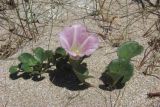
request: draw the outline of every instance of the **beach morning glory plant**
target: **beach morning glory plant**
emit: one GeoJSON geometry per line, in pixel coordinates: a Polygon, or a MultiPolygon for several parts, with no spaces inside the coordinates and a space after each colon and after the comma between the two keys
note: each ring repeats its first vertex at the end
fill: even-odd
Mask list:
{"type": "Polygon", "coordinates": [[[79,24],[75,24],[70,27],[66,27],[62,32],[60,32],[58,36],[60,41],[61,47],[58,47],[53,53],[52,50],[44,50],[43,48],[39,47],[35,49],[33,49],[33,54],[27,53],[22,53],[18,58],[18,59],[20,63],[16,65],[10,67],[9,72],[11,73],[11,77],[15,76],[20,77],[19,75],[23,74],[27,74],[30,78],[34,78],[35,76],[41,78],[43,73],[49,73],[49,68],[50,70],[52,66],[56,66],[56,71],[62,72],[62,76],[64,72],[65,74],[66,72],[69,77],[72,73],[76,79],[77,81],[78,79],[78,84],[89,85],[89,83],[85,82],[85,79],[92,77],[93,76],[89,76],[89,73],[87,68],[87,64],[82,62],[85,58],[89,57],[98,47],[99,42],[98,38],[96,34],[89,31],[87,29],[85,26],[79,24]]]}

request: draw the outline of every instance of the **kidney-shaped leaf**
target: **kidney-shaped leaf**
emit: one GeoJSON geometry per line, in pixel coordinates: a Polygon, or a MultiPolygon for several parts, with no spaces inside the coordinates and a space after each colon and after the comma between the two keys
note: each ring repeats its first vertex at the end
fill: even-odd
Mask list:
{"type": "Polygon", "coordinates": [[[52,59],[54,57],[54,53],[50,50],[46,50],[45,52],[45,56],[46,55],[48,59],[52,59]]]}
{"type": "Polygon", "coordinates": [[[22,53],[18,58],[21,63],[24,63],[29,65],[30,66],[35,66],[38,62],[31,54],[27,53],[22,53]]]}
{"type": "Polygon", "coordinates": [[[66,56],[66,52],[62,47],[58,47],[55,52],[56,56],[59,57],[66,56]]]}
{"type": "Polygon", "coordinates": [[[142,46],[138,43],[134,41],[128,41],[130,42],[126,42],[121,45],[118,49],[118,52],[117,53],[119,58],[123,58],[124,59],[129,60],[135,56],[140,54],[143,50],[143,46],[142,46]]]}
{"type": "Polygon", "coordinates": [[[107,68],[106,73],[108,75],[112,78],[113,82],[113,86],[114,85],[122,78],[123,78],[121,82],[121,83],[125,83],[126,82],[130,79],[133,74],[133,65],[129,62],[123,59],[116,59],[114,60],[109,64],[107,68]]]}
{"type": "Polygon", "coordinates": [[[54,64],[56,63],[56,61],[55,54],[50,50],[46,50],[45,52],[46,58],[47,56],[48,61],[54,64]]]}
{"type": "Polygon", "coordinates": [[[18,72],[18,66],[11,66],[9,70],[10,73],[13,74],[18,72]]]}
{"type": "Polygon", "coordinates": [[[31,67],[27,64],[23,64],[22,63],[21,68],[24,72],[32,72],[33,71],[33,67],[31,67]]]}
{"type": "Polygon", "coordinates": [[[43,48],[39,47],[37,47],[37,48],[33,50],[34,54],[35,54],[35,58],[41,63],[45,60],[47,59],[47,57],[43,48]]]}

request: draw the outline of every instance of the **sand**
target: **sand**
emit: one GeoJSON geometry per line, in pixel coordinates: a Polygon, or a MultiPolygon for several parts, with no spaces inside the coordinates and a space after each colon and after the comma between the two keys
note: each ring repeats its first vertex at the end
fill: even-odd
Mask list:
{"type": "MultiPolygon", "coordinates": [[[[90,75],[94,76],[96,78],[88,79],[87,81],[95,86],[82,90],[75,90],[69,89],[64,86],[55,86],[49,78],[49,74],[44,74],[45,79],[41,81],[34,81],[30,79],[26,80],[22,78],[17,79],[13,80],[9,78],[9,73],[8,71],[10,66],[18,63],[17,57],[24,52],[32,52],[31,50],[37,47],[41,47],[45,49],[49,49],[54,50],[61,45],[58,40],[58,33],[62,30],[64,26],[72,25],[74,23],[80,23],[84,24],[93,31],[98,32],[102,32],[102,30],[96,25],[101,22],[92,21],[93,16],[83,20],[78,18],[86,15],[83,9],[81,10],[82,14],[72,14],[72,12],[76,13],[76,11],[80,12],[80,8],[76,9],[76,6],[72,5],[72,7],[66,6],[67,9],[62,9],[64,13],[69,10],[68,17],[61,17],[67,14],[62,14],[60,18],[63,18],[55,21],[51,31],[51,27],[50,23],[44,28],[39,28],[40,31],[44,30],[43,36],[42,34],[37,41],[30,41],[23,44],[21,48],[17,52],[17,53],[4,60],[0,60],[0,107],[160,107],[160,98],[148,98],[146,93],[152,92],[156,92],[160,91],[160,80],[156,78],[151,76],[147,76],[143,75],[144,68],[137,69],[138,63],[142,58],[144,54],[138,55],[140,56],[134,58],[132,62],[135,66],[134,75],[127,83],[123,89],[110,91],[104,90],[98,87],[103,83],[98,79],[104,71],[106,66],[110,63],[111,60],[117,58],[115,51],[117,48],[112,46],[110,42],[108,41],[105,42],[101,37],[99,37],[100,43],[100,48],[90,57],[84,60],[88,66],[90,75]],[[63,20],[63,22],[60,21],[63,20]]],[[[141,29],[145,26],[142,24],[142,20],[139,20],[133,24],[131,24],[127,31],[129,38],[138,42],[146,48],[147,46],[147,39],[144,39],[142,36],[147,29],[141,29]]],[[[112,34],[114,38],[114,36],[122,35],[123,34],[121,29],[124,29],[126,24],[126,18],[118,18],[113,26],[120,30],[114,30],[112,34]]],[[[130,11],[134,11],[138,8],[137,5],[130,5],[130,11]]],[[[146,22],[145,28],[148,28],[153,23],[152,19],[151,21],[146,22]]],[[[128,19],[137,18],[135,13],[135,16],[132,16],[128,19]]],[[[116,12],[116,8],[112,13],[116,12]]],[[[123,13],[123,9],[119,10],[123,13]]],[[[117,16],[121,16],[120,12],[117,16]]],[[[156,74],[156,75],[160,75],[160,72],[156,74]]],[[[120,3],[125,3],[123,0],[120,3]]],[[[44,18],[39,20],[45,20],[44,18]]],[[[83,6],[83,4],[79,6],[83,6]]]]}

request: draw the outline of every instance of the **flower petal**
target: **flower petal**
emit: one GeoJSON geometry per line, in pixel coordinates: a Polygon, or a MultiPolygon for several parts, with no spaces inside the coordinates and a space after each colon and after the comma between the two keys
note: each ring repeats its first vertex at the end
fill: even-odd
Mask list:
{"type": "Polygon", "coordinates": [[[71,47],[74,45],[77,45],[82,43],[85,39],[85,37],[84,33],[86,32],[86,27],[83,26],[79,24],[75,24],[77,25],[74,25],[70,27],[66,27],[63,31],[59,33],[60,39],[62,38],[66,40],[68,43],[70,48],[71,47]],[[84,36],[82,36],[83,34],[84,36]]]}
{"type": "Polygon", "coordinates": [[[84,56],[84,54],[80,54],[78,55],[75,53],[71,51],[68,51],[69,54],[72,59],[77,60],[84,56]]]}
{"type": "Polygon", "coordinates": [[[89,56],[91,54],[98,48],[99,42],[98,38],[97,38],[96,34],[90,34],[90,36],[88,36],[88,37],[83,43],[81,46],[82,51],[85,55],[89,56]]]}
{"type": "MultiPolygon", "coordinates": [[[[59,33],[60,39],[60,43],[62,38],[63,39],[67,42],[68,42],[69,49],[72,45],[73,39],[73,35],[74,29],[70,28],[71,27],[66,27],[63,31],[59,33]]],[[[61,42],[61,44],[62,44],[62,43],[61,42]]]]}
{"type": "Polygon", "coordinates": [[[83,26],[79,24],[75,24],[77,25],[73,25],[72,28],[74,29],[73,36],[73,40],[72,47],[76,47],[81,44],[82,44],[82,43],[86,38],[84,34],[86,33],[86,27],[83,26]],[[83,37],[83,35],[84,35],[84,36],[83,37]]]}
{"type": "Polygon", "coordinates": [[[59,41],[60,39],[60,43],[63,49],[64,48],[67,52],[70,48],[70,45],[65,36],[65,35],[60,34],[59,41]]]}
{"type": "Polygon", "coordinates": [[[77,33],[76,38],[77,36],[77,44],[80,45],[85,41],[86,38],[87,40],[88,34],[86,27],[85,27],[81,25],[77,25],[76,29],[75,29],[77,33]]]}

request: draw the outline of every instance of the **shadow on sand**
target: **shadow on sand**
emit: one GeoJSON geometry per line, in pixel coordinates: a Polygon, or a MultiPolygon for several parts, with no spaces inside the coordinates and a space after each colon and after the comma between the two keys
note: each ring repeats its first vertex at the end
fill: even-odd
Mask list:
{"type": "Polygon", "coordinates": [[[67,70],[69,69],[64,70],[56,69],[53,71],[49,71],[49,77],[51,82],[55,85],[60,87],[64,87],[68,89],[73,91],[84,90],[88,88],[89,88],[89,86],[81,83],[78,79],[77,77],[72,70],[67,70]]]}
{"type": "Polygon", "coordinates": [[[38,81],[36,82],[43,80],[45,77],[38,75],[32,75],[32,76],[28,73],[21,73],[23,74],[13,73],[15,74],[10,74],[10,78],[13,80],[15,80],[21,78],[26,79],[24,80],[32,79],[34,81],[38,81]]]}
{"type": "MultiPolygon", "coordinates": [[[[73,91],[84,90],[90,87],[89,86],[89,85],[82,84],[78,79],[77,76],[76,76],[71,68],[72,67],[68,64],[66,64],[62,67],[63,66],[59,67],[57,67],[61,69],[50,70],[46,72],[49,74],[49,78],[51,82],[55,85],[60,87],[64,87],[68,89],[73,91]]],[[[10,78],[13,80],[15,80],[19,78],[22,78],[26,80],[31,79],[34,81],[38,81],[36,82],[43,80],[45,77],[38,75],[31,75],[28,73],[13,73],[15,74],[10,74],[10,78]]]]}
{"type": "Polygon", "coordinates": [[[115,85],[116,86],[112,86],[113,82],[113,81],[110,76],[107,75],[103,73],[101,77],[99,79],[105,84],[101,85],[103,84],[99,85],[99,88],[103,90],[112,91],[118,89],[122,89],[125,85],[126,84],[122,84],[121,81],[123,78],[118,81],[115,85]]]}

